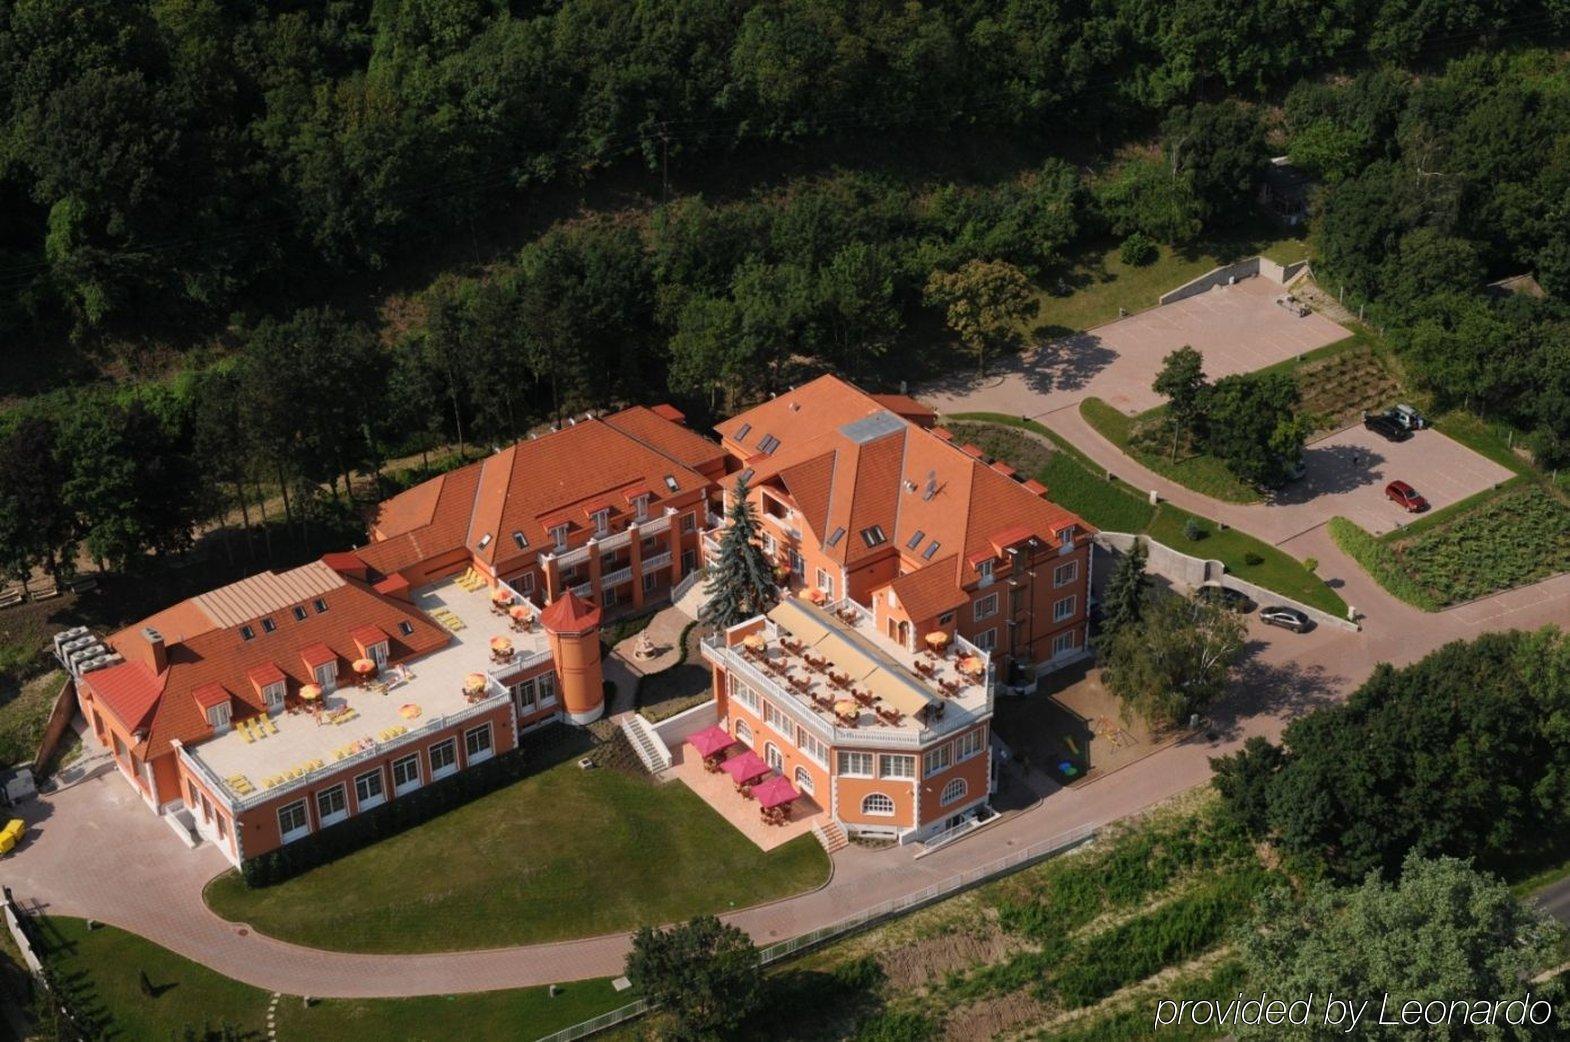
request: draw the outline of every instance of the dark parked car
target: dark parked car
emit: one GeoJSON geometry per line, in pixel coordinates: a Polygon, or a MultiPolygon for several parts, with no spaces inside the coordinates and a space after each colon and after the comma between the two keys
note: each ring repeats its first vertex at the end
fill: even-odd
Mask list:
{"type": "Polygon", "coordinates": [[[1259,617],[1263,623],[1292,630],[1297,633],[1307,632],[1314,625],[1306,614],[1296,609],[1284,606],[1268,606],[1261,609],[1259,617]]]}
{"type": "Polygon", "coordinates": [[[1200,600],[1247,615],[1255,609],[1256,603],[1237,590],[1217,585],[1203,585],[1197,591],[1197,596],[1200,600]]]}
{"type": "Polygon", "coordinates": [[[1403,481],[1397,480],[1388,484],[1385,490],[1387,497],[1407,511],[1413,513],[1417,513],[1427,510],[1429,505],[1425,498],[1418,493],[1412,486],[1403,481]]]}
{"type": "Polygon", "coordinates": [[[1366,417],[1364,423],[1365,428],[1392,442],[1401,442],[1412,438],[1412,432],[1387,414],[1374,414],[1366,417]]]}

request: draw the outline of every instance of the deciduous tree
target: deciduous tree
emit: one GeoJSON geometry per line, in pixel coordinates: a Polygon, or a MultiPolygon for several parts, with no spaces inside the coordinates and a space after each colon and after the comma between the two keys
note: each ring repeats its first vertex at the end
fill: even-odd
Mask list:
{"type": "Polygon", "coordinates": [[[1014,343],[1020,334],[1020,325],[1038,313],[1039,304],[1030,282],[1018,268],[1004,261],[977,261],[969,261],[954,272],[934,271],[926,283],[926,301],[944,308],[948,325],[966,348],[976,356],[978,371],[984,373],[987,353],[1014,343]]]}
{"type": "Polygon", "coordinates": [[[1244,645],[1245,627],[1236,614],[1221,607],[1175,595],[1157,594],[1148,599],[1139,625],[1119,629],[1106,651],[1103,679],[1123,703],[1125,712],[1159,727],[1173,725],[1207,709],[1221,694],[1244,645]]]}
{"type": "Polygon", "coordinates": [[[645,926],[634,935],[627,961],[627,976],[640,993],[671,1017],[676,1038],[683,1040],[711,1040],[740,1025],[761,1001],[762,972],[757,949],[743,931],[712,916],[701,916],[666,930],[645,926]]]}

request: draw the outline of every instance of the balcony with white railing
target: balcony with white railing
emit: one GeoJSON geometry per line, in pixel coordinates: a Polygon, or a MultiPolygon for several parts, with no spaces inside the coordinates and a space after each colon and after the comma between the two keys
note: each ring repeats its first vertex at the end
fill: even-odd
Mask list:
{"type": "Polygon", "coordinates": [[[644,558],[641,566],[642,574],[646,575],[668,567],[672,559],[671,553],[667,550],[644,558]]]}

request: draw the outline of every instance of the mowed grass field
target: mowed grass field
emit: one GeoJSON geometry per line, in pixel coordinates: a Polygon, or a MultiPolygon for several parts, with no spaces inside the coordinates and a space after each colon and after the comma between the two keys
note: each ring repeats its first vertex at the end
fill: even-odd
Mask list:
{"type": "MultiPolygon", "coordinates": [[[[106,926],[90,931],[83,919],[51,918],[44,924],[54,946],[50,961],[73,1003],[103,1027],[103,1038],[131,1042],[156,1042],[181,1038],[185,1030],[232,1025],[243,1039],[265,1040],[270,993],[225,977],[133,934],[106,926]],[[143,972],[154,990],[150,997],[140,989],[143,972]]],[[[299,997],[283,996],[277,1007],[276,1027],[278,1039],[323,1042],[445,1042],[455,1039],[528,1041],[632,1002],[632,992],[617,994],[607,978],[562,984],[554,998],[542,987],[450,996],[365,1000],[317,999],[307,1007],[299,997]]]]}
{"type": "Polygon", "coordinates": [[[809,834],[765,854],[681,783],[662,784],[613,769],[582,770],[568,761],[281,884],[250,891],[233,871],[217,878],[207,889],[208,905],[221,916],[282,939],[324,949],[365,952],[436,952],[505,946],[592,936],[752,905],[814,888],[828,879],[829,857],[809,834]]]}

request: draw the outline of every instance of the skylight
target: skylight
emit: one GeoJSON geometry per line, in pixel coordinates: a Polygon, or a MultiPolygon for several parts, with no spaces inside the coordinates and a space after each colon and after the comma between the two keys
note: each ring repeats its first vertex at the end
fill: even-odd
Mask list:
{"type": "Polygon", "coordinates": [[[907,549],[914,550],[918,547],[925,537],[925,533],[921,530],[917,530],[906,543],[907,549]]]}
{"type": "Polygon", "coordinates": [[[758,448],[761,453],[767,454],[771,453],[779,447],[780,443],[779,439],[771,434],[766,434],[759,443],[758,448]]]}
{"type": "Polygon", "coordinates": [[[302,605],[297,605],[293,607],[292,611],[296,621],[304,621],[307,617],[307,609],[302,605]]]}
{"type": "Polygon", "coordinates": [[[845,529],[842,527],[837,527],[831,534],[825,545],[828,547],[834,547],[838,544],[845,534],[845,529]]]}
{"type": "Polygon", "coordinates": [[[239,631],[242,639],[248,641],[253,639],[255,635],[254,630],[250,625],[242,625],[239,631]]]}
{"type": "Polygon", "coordinates": [[[664,476],[665,484],[669,491],[673,493],[679,491],[679,485],[674,475],[668,474],[664,476]]]}
{"type": "Polygon", "coordinates": [[[881,526],[873,525],[860,531],[860,536],[868,547],[875,547],[882,544],[888,540],[881,526]]]}
{"type": "Polygon", "coordinates": [[[328,610],[327,602],[321,598],[316,598],[313,603],[317,614],[324,613],[328,610]]]}
{"type": "Polygon", "coordinates": [[[267,617],[261,620],[263,630],[267,633],[275,632],[276,628],[276,624],[273,618],[267,617]]]}
{"type": "Polygon", "coordinates": [[[528,546],[528,541],[525,535],[522,531],[513,531],[512,537],[518,549],[526,549],[528,546]]]}
{"type": "Polygon", "coordinates": [[[941,545],[939,541],[934,540],[922,554],[923,559],[930,561],[936,553],[941,545]]]}
{"type": "Polygon", "coordinates": [[[751,431],[751,427],[750,423],[745,423],[735,432],[735,439],[739,442],[744,441],[751,431]]]}
{"type": "Polygon", "coordinates": [[[492,540],[492,533],[485,533],[479,541],[478,546],[479,549],[484,550],[489,545],[492,540]]]}

